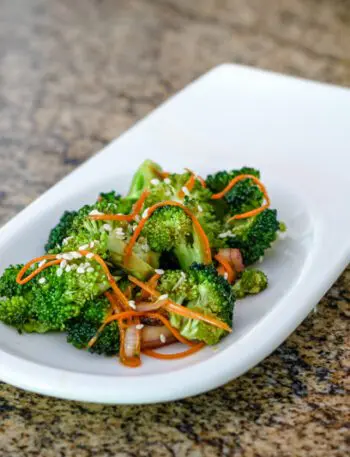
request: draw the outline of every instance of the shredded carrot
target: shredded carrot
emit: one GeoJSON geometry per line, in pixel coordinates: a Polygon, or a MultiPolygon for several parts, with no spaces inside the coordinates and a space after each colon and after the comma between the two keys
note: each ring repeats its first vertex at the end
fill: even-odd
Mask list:
{"type": "Polygon", "coordinates": [[[109,301],[114,312],[121,312],[121,308],[117,299],[112,292],[108,291],[107,290],[104,294],[109,301]]]}
{"type": "Polygon", "coordinates": [[[161,171],[159,170],[155,167],[151,167],[151,169],[160,179],[164,179],[168,177],[170,174],[170,172],[161,171]]]}
{"type": "Polygon", "coordinates": [[[206,188],[206,183],[204,179],[200,176],[198,175],[188,168],[186,168],[184,169],[190,173],[195,176],[195,178],[199,181],[203,188],[206,188]]]}
{"type": "Polygon", "coordinates": [[[235,177],[230,182],[221,192],[214,194],[211,198],[215,200],[220,199],[239,182],[246,179],[251,179],[258,187],[263,194],[265,199],[265,203],[259,208],[240,214],[238,214],[230,218],[228,221],[247,218],[256,215],[260,213],[270,206],[270,199],[266,188],[263,184],[259,179],[252,175],[247,174],[243,174],[235,177]]]}
{"type": "MultiPolygon", "coordinates": [[[[216,318],[212,316],[203,314],[189,309],[183,306],[176,303],[169,299],[167,299],[163,307],[165,309],[169,312],[173,312],[184,317],[191,319],[197,319],[229,332],[232,332],[232,330],[227,324],[216,318]]],[[[129,276],[129,280],[131,281],[141,288],[147,291],[151,295],[157,298],[159,298],[161,295],[159,291],[153,289],[146,284],[136,278],[132,276],[129,276]]]]}
{"type": "Polygon", "coordinates": [[[170,353],[166,354],[157,352],[151,349],[143,349],[142,352],[143,353],[148,356],[153,358],[165,360],[169,360],[180,359],[191,355],[197,352],[202,349],[205,345],[204,343],[199,343],[184,351],[173,354],[170,353]]]}
{"type": "Polygon", "coordinates": [[[139,317],[148,317],[159,320],[167,327],[178,341],[189,346],[193,346],[195,343],[185,338],[173,327],[171,325],[169,321],[166,317],[159,313],[155,312],[151,312],[143,311],[145,312],[131,311],[128,311],[121,313],[110,316],[106,319],[105,324],[107,324],[115,320],[120,321],[127,319],[139,317]]]}
{"type": "Polygon", "coordinates": [[[22,285],[28,282],[36,276],[42,271],[47,268],[53,265],[59,264],[62,261],[56,257],[58,256],[49,254],[50,255],[46,255],[32,259],[32,260],[25,264],[19,272],[16,278],[16,282],[21,285],[22,285]],[[24,275],[33,264],[40,262],[44,260],[52,260],[48,262],[39,267],[35,270],[29,275],[23,279],[24,275]]]}
{"type": "Polygon", "coordinates": [[[185,212],[192,220],[194,227],[204,246],[206,258],[204,262],[206,264],[211,264],[211,250],[210,246],[209,241],[205,233],[198,220],[188,208],[182,204],[178,202],[172,201],[164,201],[156,204],[148,208],[146,217],[142,218],[127,245],[124,252],[124,263],[127,264],[128,260],[131,256],[133,247],[143,228],[147,220],[153,213],[157,209],[161,207],[168,206],[174,206],[182,208],[185,212]]]}
{"type": "Polygon", "coordinates": [[[89,219],[94,220],[101,220],[105,221],[109,220],[124,221],[131,222],[140,212],[145,201],[149,194],[149,190],[144,190],[146,191],[143,191],[138,201],[134,204],[132,213],[127,215],[119,214],[107,214],[91,215],[90,214],[89,219]]]}
{"type": "MultiPolygon", "coordinates": [[[[195,184],[196,178],[194,174],[191,174],[190,178],[188,180],[184,185],[184,189],[185,188],[190,192],[191,192],[195,184]]],[[[184,198],[186,194],[185,193],[182,188],[178,193],[178,195],[180,198],[184,198]]]]}
{"type": "MultiPolygon", "coordinates": [[[[158,279],[159,279],[161,275],[156,273],[147,281],[147,283],[150,287],[155,289],[157,287],[158,279]]],[[[148,298],[151,295],[144,290],[142,290],[141,293],[141,298],[144,299],[148,298]]]]}
{"type": "Polygon", "coordinates": [[[235,273],[233,269],[227,259],[223,256],[219,254],[218,254],[214,257],[218,262],[221,266],[222,264],[222,266],[227,274],[227,279],[229,283],[232,283],[234,279],[235,275],[235,273]]]}

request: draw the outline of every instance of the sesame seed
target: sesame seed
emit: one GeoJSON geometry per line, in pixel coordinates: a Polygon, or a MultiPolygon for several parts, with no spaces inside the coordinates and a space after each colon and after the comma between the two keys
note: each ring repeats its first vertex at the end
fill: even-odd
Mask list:
{"type": "Polygon", "coordinates": [[[63,273],[63,270],[60,268],[58,268],[56,272],[56,274],[59,278],[63,273]]]}
{"type": "Polygon", "coordinates": [[[203,212],[203,208],[199,205],[197,207],[199,212],[203,212]]]}
{"type": "Polygon", "coordinates": [[[138,222],[141,220],[140,216],[138,215],[137,214],[134,218],[135,221],[138,222]]]}
{"type": "Polygon", "coordinates": [[[228,273],[226,272],[225,271],[223,276],[225,280],[226,279],[227,281],[228,277],[228,273]]]}
{"type": "Polygon", "coordinates": [[[230,237],[234,238],[235,236],[232,232],[228,231],[226,232],[221,233],[217,236],[220,238],[225,238],[230,237]]]}
{"type": "Polygon", "coordinates": [[[84,268],[80,266],[80,267],[77,268],[77,273],[82,274],[86,273],[85,272],[85,269],[84,268]]]}
{"type": "Polygon", "coordinates": [[[69,265],[67,265],[65,269],[66,272],[70,272],[72,269],[73,268],[69,265]]]}
{"type": "Polygon", "coordinates": [[[104,230],[109,232],[110,230],[111,232],[112,228],[110,224],[104,224],[103,227],[104,230]]]}
{"type": "Polygon", "coordinates": [[[82,257],[82,254],[78,252],[73,252],[69,254],[69,258],[67,258],[67,260],[76,259],[78,259],[82,257]]]}
{"type": "Polygon", "coordinates": [[[162,294],[164,295],[160,295],[157,300],[157,301],[164,300],[168,298],[168,294],[162,294]]]}
{"type": "Polygon", "coordinates": [[[90,242],[89,247],[89,248],[93,248],[95,246],[95,242],[94,241],[90,242]]]}
{"type": "Polygon", "coordinates": [[[93,267],[88,267],[86,271],[89,273],[93,273],[95,271],[93,267]]]}
{"type": "Polygon", "coordinates": [[[132,227],[132,230],[135,231],[137,229],[138,225],[136,224],[135,223],[132,227]]]}
{"type": "Polygon", "coordinates": [[[148,209],[147,209],[143,212],[142,217],[143,218],[147,218],[148,214],[148,209]]]}
{"type": "Polygon", "coordinates": [[[161,342],[164,343],[166,342],[166,338],[164,334],[160,334],[160,338],[159,336],[161,342]]]}
{"type": "Polygon", "coordinates": [[[165,178],[164,181],[165,184],[170,184],[171,182],[172,181],[168,178],[165,178]]]}
{"type": "Polygon", "coordinates": [[[62,259],[63,255],[61,254],[57,254],[56,257],[56,259],[62,259]]]}
{"type": "Polygon", "coordinates": [[[133,309],[136,309],[136,305],[134,300],[129,300],[129,302],[128,302],[130,307],[133,309]]]}
{"type": "Polygon", "coordinates": [[[153,178],[155,179],[153,179],[149,182],[153,185],[158,185],[160,183],[159,179],[153,178]]]}
{"type": "Polygon", "coordinates": [[[47,281],[46,280],[43,276],[42,278],[40,278],[38,282],[40,283],[38,284],[43,284],[47,281]]]}
{"type": "Polygon", "coordinates": [[[183,186],[182,189],[183,193],[187,196],[191,195],[190,194],[189,189],[185,186],[183,186]]]}
{"type": "Polygon", "coordinates": [[[162,269],[155,269],[155,273],[160,274],[158,275],[163,275],[164,274],[164,270],[162,269]]]}
{"type": "Polygon", "coordinates": [[[39,268],[43,266],[47,261],[45,258],[43,261],[42,259],[42,261],[38,263],[38,266],[39,268]]]}
{"type": "Polygon", "coordinates": [[[140,330],[144,328],[144,325],[142,324],[137,324],[136,327],[137,330],[140,330]]]}
{"type": "Polygon", "coordinates": [[[94,255],[93,253],[88,253],[87,255],[86,253],[86,258],[91,259],[95,256],[94,255]]]}
{"type": "Polygon", "coordinates": [[[87,244],[85,244],[81,246],[80,245],[79,250],[84,250],[88,249],[89,245],[87,244]]]}
{"type": "Polygon", "coordinates": [[[67,260],[65,259],[63,259],[60,264],[60,268],[64,269],[67,265],[67,260]]]}
{"type": "Polygon", "coordinates": [[[65,253],[64,255],[63,253],[61,258],[65,259],[66,260],[72,260],[73,258],[73,254],[71,253],[65,253]]]}
{"type": "Polygon", "coordinates": [[[104,214],[100,212],[96,209],[93,210],[88,214],[92,216],[96,215],[100,215],[104,214]]]}

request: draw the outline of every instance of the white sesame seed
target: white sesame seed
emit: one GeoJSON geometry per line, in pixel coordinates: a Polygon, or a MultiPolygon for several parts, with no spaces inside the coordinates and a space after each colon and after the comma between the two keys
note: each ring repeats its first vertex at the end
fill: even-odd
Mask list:
{"type": "Polygon", "coordinates": [[[77,269],[77,273],[82,274],[86,273],[85,272],[85,269],[83,267],[79,266],[77,269]]]}
{"type": "Polygon", "coordinates": [[[143,212],[142,217],[143,218],[147,218],[148,214],[148,208],[143,212]]]}
{"type": "Polygon", "coordinates": [[[158,301],[162,300],[166,300],[168,298],[168,294],[162,294],[164,295],[160,295],[157,300],[158,301]]]}
{"type": "Polygon", "coordinates": [[[132,230],[135,231],[137,229],[138,225],[136,224],[135,223],[132,227],[132,230]]]}
{"type": "Polygon", "coordinates": [[[73,268],[69,265],[67,265],[65,269],[66,272],[70,272],[72,269],[73,268]]]}
{"type": "Polygon", "coordinates": [[[82,254],[78,252],[74,252],[70,253],[68,258],[66,257],[65,257],[67,260],[78,259],[82,257],[82,254]]]}
{"type": "Polygon", "coordinates": [[[228,231],[221,233],[217,236],[220,238],[225,238],[230,237],[234,238],[235,236],[232,232],[228,231]]]}
{"type": "Polygon", "coordinates": [[[64,269],[67,265],[67,260],[65,259],[63,259],[60,264],[60,268],[64,269]]]}
{"type": "Polygon", "coordinates": [[[89,245],[87,244],[85,244],[81,246],[80,245],[79,250],[84,250],[88,249],[89,245]]]}
{"type": "Polygon", "coordinates": [[[102,226],[104,230],[109,232],[110,230],[111,232],[112,228],[110,224],[105,224],[102,226]]]}
{"type": "Polygon", "coordinates": [[[225,271],[223,276],[225,280],[226,279],[227,281],[228,277],[228,273],[226,272],[225,271]]]}
{"type": "Polygon", "coordinates": [[[64,255],[63,253],[61,258],[65,259],[66,260],[72,260],[73,258],[73,254],[71,253],[65,253],[64,255]]]}
{"type": "Polygon", "coordinates": [[[56,259],[62,259],[63,255],[61,254],[57,254],[56,257],[56,259]]]}
{"type": "Polygon", "coordinates": [[[153,179],[149,182],[153,185],[158,185],[160,183],[159,179],[153,178],[155,179],[153,179]]]}
{"type": "Polygon", "coordinates": [[[88,253],[87,255],[86,253],[86,258],[91,259],[95,256],[94,255],[93,253],[88,253]]]}
{"type": "Polygon", "coordinates": [[[56,274],[59,278],[63,273],[63,270],[60,268],[58,268],[56,272],[56,274]]]}
{"type": "Polygon", "coordinates": [[[203,207],[202,209],[201,204],[200,206],[199,203],[197,207],[199,212],[203,212],[203,207]]]}
{"type": "Polygon", "coordinates": [[[190,194],[189,189],[185,186],[183,186],[182,189],[183,193],[187,196],[191,195],[190,194]]]}
{"type": "Polygon", "coordinates": [[[42,278],[40,278],[38,282],[40,283],[38,284],[43,284],[47,281],[46,280],[43,276],[42,278]]]}
{"type": "Polygon", "coordinates": [[[43,261],[42,259],[42,261],[38,263],[38,266],[39,268],[43,266],[47,261],[45,258],[43,261]]]}
{"type": "Polygon", "coordinates": [[[155,273],[160,274],[158,275],[163,275],[165,271],[162,269],[155,269],[155,273]]]}
{"type": "Polygon", "coordinates": [[[137,324],[136,327],[137,330],[140,330],[144,328],[144,325],[142,324],[137,324]]]}
{"type": "Polygon", "coordinates": [[[141,219],[139,215],[136,215],[134,218],[134,219],[136,222],[140,222],[141,219]]]}
{"type": "Polygon", "coordinates": [[[104,214],[100,212],[96,209],[93,210],[88,214],[92,216],[96,215],[100,215],[104,214]]]}
{"type": "Polygon", "coordinates": [[[129,302],[128,302],[130,307],[133,309],[136,309],[136,305],[134,300],[129,300],[129,302]]]}
{"type": "Polygon", "coordinates": [[[93,267],[88,267],[86,271],[89,273],[93,273],[95,271],[93,267]]]}
{"type": "Polygon", "coordinates": [[[166,343],[166,338],[164,334],[160,334],[160,338],[159,336],[161,342],[164,343],[166,343]]]}
{"type": "Polygon", "coordinates": [[[95,242],[94,241],[90,242],[89,247],[89,248],[93,248],[95,246],[95,242]]]}
{"type": "Polygon", "coordinates": [[[170,184],[171,182],[172,181],[168,178],[165,178],[164,181],[165,184],[170,184]]]}

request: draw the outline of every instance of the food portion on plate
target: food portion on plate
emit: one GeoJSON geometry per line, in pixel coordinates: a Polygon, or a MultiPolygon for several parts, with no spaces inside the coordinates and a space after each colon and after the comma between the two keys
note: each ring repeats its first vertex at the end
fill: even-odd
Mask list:
{"type": "Polygon", "coordinates": [[[168,360],[185,357],[198,351],[206,345],[215,345],[232,330],[232,322],[235,300],[263,291],[269,285],[264,272],[250,266],[261,259],[286,226],[277,220],[277,211],[270,208],[270,199],[257,169],[245,167],[237,170],[218,172],[204,179],[189,169],[180,174],[163,171],[158,164],[147,159],[136,172],[127,195],[122,197],[114,191],[100,194],[94,204],[84,206],[76,211],[66,211],[49,235],[45,248],[46,254],[23,265],[10,265],[0,278],[0,321],[15,328],[22,333],[66,332],[68,342],[77,348],[104,355],[118,355],[123,365],[137,368],[141,363],[141,355],[168,360]],[[179,341],[189,347],[177,353],[166,353],[157,349],[179,341]]]}

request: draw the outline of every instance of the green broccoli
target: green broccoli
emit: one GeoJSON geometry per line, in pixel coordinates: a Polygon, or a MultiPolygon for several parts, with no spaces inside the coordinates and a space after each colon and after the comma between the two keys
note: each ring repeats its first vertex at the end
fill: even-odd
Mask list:
{"type": "Polygon", "coordinates": [[[65,211],[61,217],[58,224],[51,230],[48,240],[45,246],[45,251],[49,251],[54,249],[61,245],[63,241],[68,235],[68,234],[71,229],[74,220],[78,213],[75,211],[65,211]]]}
{"type": "MultiPolygon", "coordinates": [[[[198,312],[214,316],[231,326],[235,299],[232,288],[224,278],[218,275],[214,267],[200,264],[194,263],[186,273],[180,270],[167,271],[160,279],[159,288],[162,294],[168,294],[171,299],[180,304],[198,312]]],[[[224,336],[226,332],[202,321],[184,318],[174,313],[170,313],[170,321],[173,326],[178,329],[183,336],[191,340],[199,340],[211,345],[216,344],[224,336]]]]}
{"type": "MultiPolygon", "coordinates": [[[[67,334],[67,342],[73,344],[76,348],[81,349],[86,348],[88,343],[97,333],[101,325],[109,313],[110,309],[110,303],[103,295],[86,303],[78,317],[67,322],[66,326],[67,334]]],[[[119,351],[119,330],[117,322],[110,322],[102,331],[99,335],[95,344],[88,350],[93,353],[108,355],[108,356],[117,354],[119,351]]]]}
{"type": "Polygon", "coordinates": [[[165,206],[157,209],[147,221],[142,232],[146,239],[148,244],[153,251],[157,252],[172,251],[176,257],[182,269],[187,269],[194,262],[204,263],[205,259],[205,253],[200,240],[195,230],[194,230],[192,221],[181,208],[174,206],[165,206]]]}
{"type": "MultiPolygon", "coordinates": [[[[261,206],[263,201],[263,194],[257,186],[251,180],[247,179],[239,182],[229,191],[226,194],[223,199],[228,205],[228,211],[231,216],[252,210],[261,206]]],[[[249,167],[244,167],[238,170],[226,171],[221,171],[207,177],[206,182],[207,186],[213,193],[217,193],[223,190],[229,183],[232,179],[239,175],[246,174],[250,174],[260,179],[260,171],[249,167]]]]}
{"type": "Polygon", "coordinates": [[[126,197],[128,200],[135,201],[139,199],[143,191],[151,186],[151,183],[153,180],[159,181],[159,176],[163,169],[156,163],[150,160],[145,160],[140,166],[137,170],[134,175],[131,183],[130,188],[126,197]]]}
{"type": "Polygon", "coordinates": [[[0,279],[0,294],[2,298],[0,302],[0,320],[16,328],[20,331],[33,331],[64,330],[67,320],[77,316],[86,302],[98,296],[110,287],[108,280],[100,265],[92,259],[88,261],[84,257],[67,262],[64,258],[62,266],[52,266],[44,270],[25,285],[17,285],[16,278],[21,265],[9,266],[0,279]]]}
{"type": "Polygon", "coordinates": [[[263,271],[255,269],[244,270],[241,276],[236,282],[233,286],[233,290],[237,299],[241,299],[248,295],[253,294],[257,294],[266,289],[268,285],[268,281],[267,277],[263,271]]]}
{"type": "Polygon", "coordinates": [[[277,219],[277,210],[267,209],[257,215],[252,217],[240,220],[234,220],[231,224],[230,229],[227,233],[232,233],[225,240],[227,247],[236,248],[240,249],[244,261],[244,265],[247,266],[257,261],[263,256],[265,252],[277,238],[277,234],[280,229],[280,225],[277,219]]]}

